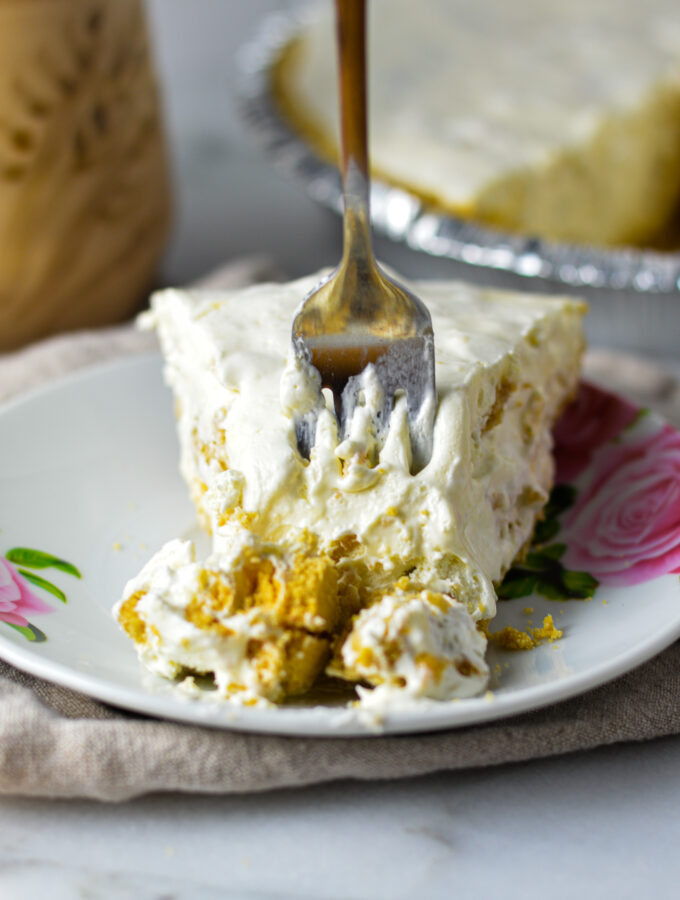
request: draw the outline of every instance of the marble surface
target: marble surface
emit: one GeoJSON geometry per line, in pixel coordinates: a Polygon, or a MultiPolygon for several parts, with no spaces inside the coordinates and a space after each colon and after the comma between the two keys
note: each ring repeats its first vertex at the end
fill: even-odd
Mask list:
{"type": "Polygon", "coordinates": [[[89,802],[7,799],[0,801],[0,896],[5,900],[32,900],[43,895],[53,900],[205,900],[309,898],[316,900],[411,900],[415,898],[488,897],[557,900],[677,896],[672,860],[680,835],[678,765],[680,761],[680,741],[667,739],[642,746],[625,746],[552,760],[389,783],[341,783],[300,790],[241,797],[153,796],[110,808],[89,802]]]}
{"type": "MultiPolygon", "coordinates": [[[[43,895],[51,900],[212,900],[218,898],[436,898],[440,897],[609,898],[676,896],[673,862],[680,835],[680,737],[643,744],[613,747],[551,760],[388,783],[344,783],[244,797],[151,796],[113,807],[91,802],[19,798],[0,798],[0,899],[29,900],[43,895]]],[[[290,4],[268,0],[151,0],[150,6],[166,93],[170,135],[173,141],[178,201],[178,226],[164,266],[163,280],[182,283],[228,257],[257,250],[268,254],[292,276],[337,258],[339,224],[256,156],[242,138],[231,93],[236,75],[234,52],[264,13],[290,4]]]]}

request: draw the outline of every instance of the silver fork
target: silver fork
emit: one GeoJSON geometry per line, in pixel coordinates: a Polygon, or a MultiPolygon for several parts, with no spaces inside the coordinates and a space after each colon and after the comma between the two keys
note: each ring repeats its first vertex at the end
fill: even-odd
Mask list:
{"type": "MultiPolygon", "coordinates": [[[[381,270],[373,255],[370,233],[369,199],[370,189],[367,138],[366,64],[366,0],[335,0],[339,69],[344,213],[343,228],[343,256],[337,269],[304,299],[294,318],[292,329],[293,349],[299,360],[312,365],[320,373],[320,386],[331,389],[341,437],[347,437],[355,409],[365,402],[364,389],[369,368],[376,376],[382,390],[373,425],[379,447],[384,440],[397,392],[405,392],[411,447],[411,472],[417,472],[427,464],[432,454],[432,435],[436,401],[433,328],[426,305],[381,270]]],[[[307,414],[295,418],[297,445],[302,455],[309,458],[315,438],[316,416],[307,414]]]]}

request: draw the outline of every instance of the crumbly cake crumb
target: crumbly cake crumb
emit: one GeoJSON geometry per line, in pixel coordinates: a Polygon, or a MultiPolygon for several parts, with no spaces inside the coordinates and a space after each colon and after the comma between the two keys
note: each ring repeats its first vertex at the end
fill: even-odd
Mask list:
{"type": "Polygon", "coordinates": [[[482,630],[490,642],[501,649],[512,650],[530,650],[547,641],[553,642],[563,637],[563,631],[555,626],[552,615],[544,616],[542,627],[530,628],[525,632],[511,626],[507,626],[495,632],[490,631],[487,621],[483,623],[482,630]]]}

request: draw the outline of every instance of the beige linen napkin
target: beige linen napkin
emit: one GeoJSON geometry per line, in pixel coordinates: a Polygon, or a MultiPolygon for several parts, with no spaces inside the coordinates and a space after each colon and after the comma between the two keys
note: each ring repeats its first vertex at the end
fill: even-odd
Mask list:
{"type": "MultiPolygon", "coordinates": [[[[0,662],[0,793],[121,800],[152,791],[245,792],[309,784],[341,778],[380,779],[412,776],[441,770],[491,765],[548,756],[622,741],[643,740],[680,732],[680,644],[676,644],[650,662],[614,682],[575,699],[536,712],[490,724],[427,735],[349,739],[311,739],[241,734],[156,720],[116,710],[84,696],[40,680],[0,662]]],[[[105,359],[150,349],[154,338],[125,326],[62,336],[0,359],[0,401],[68,371],[105,359]]],[[[587,361],[587,372],[660,411],[680,425],[680,388],[675,380],[646,362],[609,352],[592,352],[587,361]]],[[[223,269],[211,283],[241,285],[268,274],[261,260],[249,260],[223,269]]]]}

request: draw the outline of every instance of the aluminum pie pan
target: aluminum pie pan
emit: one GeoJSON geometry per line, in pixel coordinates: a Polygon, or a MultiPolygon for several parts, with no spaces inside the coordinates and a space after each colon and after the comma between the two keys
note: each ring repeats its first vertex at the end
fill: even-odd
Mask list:
{"type": "MultiPolygon", "coordinates": [[[[502,231],[461,219],[428,206],[417,196],[402,188],[374,179],[371,186],[371,222],[376,231],[417,251],[476,267],[574,289],[625,291],[640,294],[677,294],[680,290],[680,254],[630,248],[608,249],[566,244],[502,231]]],[[[282,50],[299,31],[307,17],[305,12],[273,14],[265,19],[255,37],[241,52],[240,108],[249,131],[277,166],[296,179],[314,200],[338,212],[342,209],[341,180],[337,167],[322,159],[282,116],[271,90],[271,70],[282,50]]]]}

